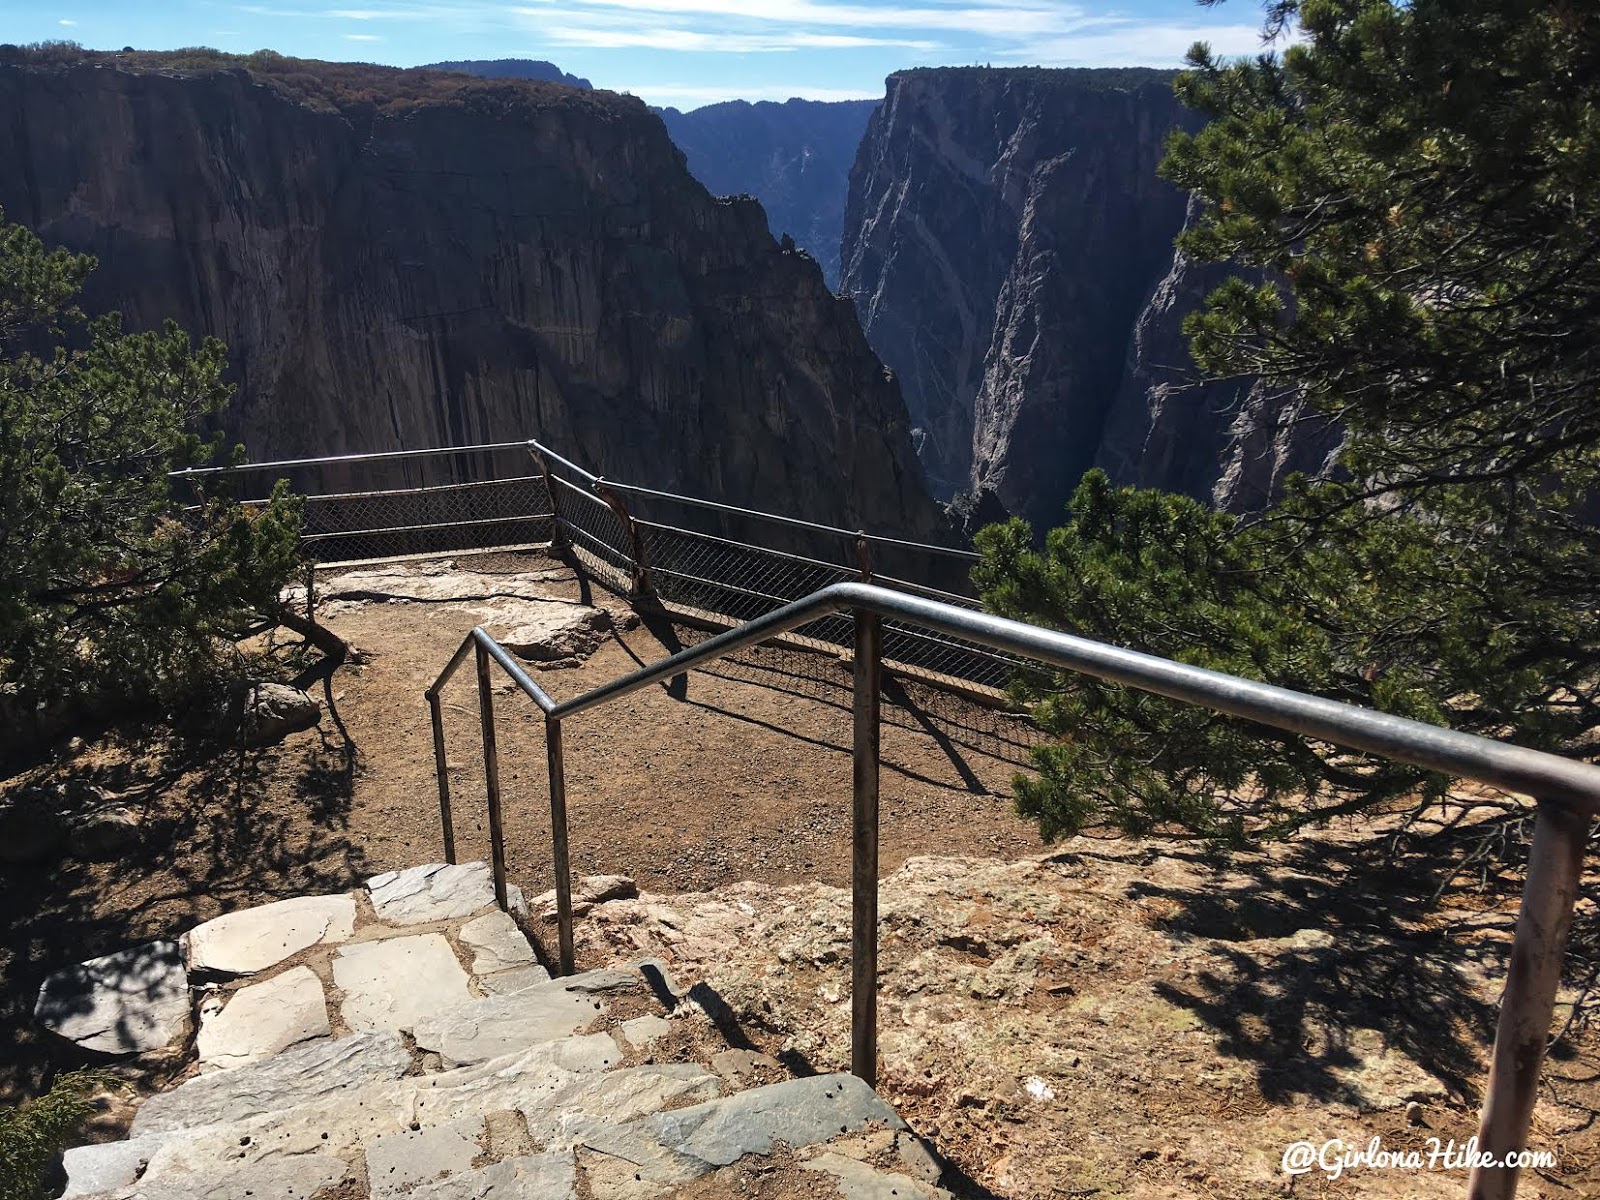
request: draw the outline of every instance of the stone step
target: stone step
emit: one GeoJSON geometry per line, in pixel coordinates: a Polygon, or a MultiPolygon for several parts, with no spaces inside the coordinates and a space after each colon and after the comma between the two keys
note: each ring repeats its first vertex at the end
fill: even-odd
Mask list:
{"type": "Polygon", "coordinates": [[[177,1186],[188,1177],[217,1177],[270,1159],[332,1154],[354,1168],[377,1139],[475,1121],[480,1128],[487,1113],[516,1112],[536,1141],[553,1137],[564,1113],[644,1115],[670,1103],[696,1102],[718,1095],[720,1080],[706,1068],[684,1064],[646,1066],[615,1070],[623,1055],[609,1033],[560,1038],[519,1054],[456,1070],[409,1076],[328,1091],[310,1101],[248,1117],[144,1133],[127,1142],[76,1148],[65,1155],[70,1195],[124,1195],[124,1187],[177,1186]]]}

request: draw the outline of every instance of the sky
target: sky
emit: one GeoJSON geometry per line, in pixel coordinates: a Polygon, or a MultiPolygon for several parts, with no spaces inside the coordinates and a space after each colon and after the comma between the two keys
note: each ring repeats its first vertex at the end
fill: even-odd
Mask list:
{"type": "Polygon", "coordinates": [[[169,49],[200,44],[238,53],[265,48],[300,57],[412,66],[445,59],[544,58],[600,87],[633,93],[649,103],[686,109],[726,100],[881,98],[885,76],[898,69],[925,65],[1178,66],[1191,43],[1205,39],[1221,54],[1250,54],[1260,49],[1261,7],[1253,0],[1234,0],[1207,9],[1190,0],[845,0],[353,0],[50,0],[0,0],[0,42],[75,41],[95,49],[169,49]]]}

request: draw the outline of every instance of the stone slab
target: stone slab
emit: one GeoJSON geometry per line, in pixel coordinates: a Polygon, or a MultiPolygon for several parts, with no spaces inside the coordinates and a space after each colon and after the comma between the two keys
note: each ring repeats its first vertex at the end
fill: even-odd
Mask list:
{"type": "Polygon", "coordinates": [[[139,945],[56,972],[46,979],[35,1004],[35,1019],[47,1029],[87,1050],[112,1055],[129,1055],[162,1049],[184,1039],[190,1029],[191,1013],[187,976],[177,943],[160,941],[139,945]]]}
{"type": "Polygon", "coordinates": [[[62,1163],[66,1176],[66,1186],[61,1200],[115,1190],[135,1183],[161,1139],[154,1137],[137,1137],[123,1141],[82,1146],[64,1151],[62,1163]]]}
{"type": "Polygon", "coordinates": [[[326,1096],[352,1091],[376,1082],[399,1079],[411,1066],[411,1056],[398,1032],[382,1030],[296,1047],[268,1060],[224,1072],[193,1077],[172,1090],[149,1097],[139,1108],[131,1125],[134,1135],[165,1132],[229,1121],[238,1121],[304,1104],[326,1096]]]}
{"type": "Polygon", "coordinates": [[[583,1131],[592,1126],[611,1126],[640,1118],[667,1108],[715,1100],[721,1090],[718,1078],[698,1064],[668,1063],[613,1070],[576,1079],[562,1094],[520,1106],[530,1135],[550,1150],[565,1150],[583,1143],[583,1131]]]}
{"type": "Polygon", "coordinates": [[[833,1176],[843,1200],[948,1200],[949,1192],[900,1174],[881,1172],[863,1162],[838,1154],[825,1152],[799,1165],[804,1169],[833,1176]]]}
{"type": "MultiPolygon", "coordinates": [[[[459,919],[473,915],[495,904],[492,873],[486,862],[473,862],[460,864],[428,864],[378,875],[367,880],[367,887],[376,913],[383,922],[396,925],[407,925],[459,919]]],[[[520,889],[508,886],[508,902],[513,909],[527,911],[520,889]]]]}
{"type": "Polygon", "coordinates": [[[484,975],[527,966],[536,962],[532,946],[513,918],[507,913],[496,910],[469,921],[461,927],[459,934],[461,940],[474,954],[471,970],[476,975],[484,975]]]}
{"type": "Polygon", "coordinates": [[[334,984],[344,993],[340,1013],[352,1031],[380,1029],[413,1030],[419,1023],[469,1001],[468,978],[443,935],[433,933],[342,945],[333,961],[334,984]]]}
{"type": "Polygon", "coordinates": [[[654,1069],[659,1078],[642,1078],[601,1090],[592,1085],[610,1078],[621,1055],[609,1034],[595,1034],[546,1044],[524,1054],[458,1070],[386,1080],[329,1093],[305,1103],[239,1120],[218,1122],[151,1136],[154,1146],[143,1181],[154,1200],[167,1180],[199,1175],[225,1175],[248,1163],[313,1154],[337,1154],[353,1161],[377,1138],[469,1120],[481,1120],[483,1113],[513,1111],[536,1114],[529,1125],[545,1132],[559,1124],[561,1114],[574,1105],[586,1113],[640,1113],[638,1104],[651,1103],[651,1110],[676,1098],[701,1099],[704,1093],[682,1069],[654,1069]]]}
{"type": "Polygon", "coordinates": [[[680,1183],[735,1162],[747,1154],[767,1155],[778,1141],[797,1149],[819,1144],[839,1135],[863,1130],[874,1122],[898,1130],[905,1124],[864,1082],[848,1074],[836,1073],[767,1085],[694,1106],[656,1114],[624,1124],[610,1123],[583,1131],[582,1146],[635,1168],[633,1174],[645,1182],[680,1183]]]}
{"type": "Polygon", "coordinates": [[[531,965],[526,967],[477,977],[477,982],[480,988],[489,995],[508,994],[521,991],[550,981],[551,977],[546,969],[538,965],[531,965]]]}
{"type": "Polygon", "coordinates": [[[484,1125],[480,1117],[376,1137],[367,1147],[365,1155],[371,1200],[389,1200],[409,1193],[420,1184],[427,1184],[472,1170],[474,1159],[483,1151],[479,1141],[484,1125]]]}
{"type": "Polygon", "coordinates": [[[539,985],[521,991],[474,1000],[418,1021],[412,1030],[419,1048],[439,1052],[446,1067],[480,1063],[578,1032],[606,1011],[606,1001],[576,985],[585,978],[580,975],[539,985]]]}
{"type": "Polygon", "coordinates": [[[268,1058],[292,1046],[329,1035],[331,1031],[322,983],[308,967],[301,965],[257,984],[248,985],[234,992],[221,1012],[203,1021],[197,1040],[198,1059],[203,1067],[235,1068],[268,1058]]]}
{"type": "Polygon", "coordinates": [[[435,1183],[420,1186],[411,1193],[411,1200],[577,1200],[576,1170],[572,1154],[546,1154],[516,1157],[435,1183]]]}
{"type": "Polygon", "coordinates": [[[652,1013],[622,1022],[620,1027],[623,1036],[632,1047],[643,1050],[672,1031],[670,1022],[652,1013]]]}
{"type": "Polygon", "coordinates": [[[182,942],[189,970],[239,975],[260,972],[316,944],[341,942],[353,935],[356,903],[351,895],[329,895],[292,898],[230,913],[201,924],[184,935],[182,942]]]}

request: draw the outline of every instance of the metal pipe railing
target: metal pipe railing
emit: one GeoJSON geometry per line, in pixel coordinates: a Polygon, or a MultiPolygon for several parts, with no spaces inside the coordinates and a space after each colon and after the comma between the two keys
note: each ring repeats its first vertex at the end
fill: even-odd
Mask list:
{"type": "MultiPolygon", "coordinates": [[[[852,1071],[871,1084],[876,1080],[877,892],[880,705],[883,619],[915,624],[1004,652],[1212,709],[1300,735],[1530,795],[1538,801],[1534,840],[1501,1008],[1478,1144],[1497,1161],[1525,1147],[1587,839],[1600,803],[1600,767],[1265,684],[869,584],[841,582],[573,698],[556,703],[483,629],[474,629],[428,693],[441,772],[441,805],[447,809],[438,692],[474,645],[478,653],[481,720],[492,725],[486,663],[496,661],[545,714],[562,972],[573,970],[570,876],[561,722],[687,670],[838,612],[854,615],[852,934],[852,1071]]],[[[1468,1182],[1470,1200],[1495,1200],[1515,1194],[1516,1168],[1477,1167],[1468,1182]]],[[[492,838],[500,840],[499,791],[492,732],[484,736],[492,838]]],[[[504,904],[504,846],[494,846],[497,895],[504,904]]]]}

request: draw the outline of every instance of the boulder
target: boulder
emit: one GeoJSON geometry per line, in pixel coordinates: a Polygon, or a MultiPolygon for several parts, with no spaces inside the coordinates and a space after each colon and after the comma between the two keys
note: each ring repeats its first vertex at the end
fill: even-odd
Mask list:
{"type": "MultiPolygon", "coordinates": [[[[635,899],[638,895],[638,886],[633,878],[622,875],[592,875],[579,878],[572,890],[572,904],[574,916],[582,915],[598,904],[621,899],[635,899]]],[[[531,903],[531,911],[540,919],[552,921],[557,918],[556,894],[553,889],[537,896],[531,903]]]]}
{"type": "Polygon", "coordinates": [[[35,1005],[35,1019],[43,1027],[86,1050],[113,1055],[131,1055],[164,1049],[186,1038],[192,1020],[187,975],[177,943],[160,941],[139,945],[56,972],[46,979],[35,1005]]]}
{"type": "Polygon", "coordinates": [[[258,682],[248,685],[240,700],[238,731],[240,744],[246,748],[260,748],[277,743],[291,734],[317,725],[321,718],[321,703],[301,690],[281,683],[258,682]]]}

